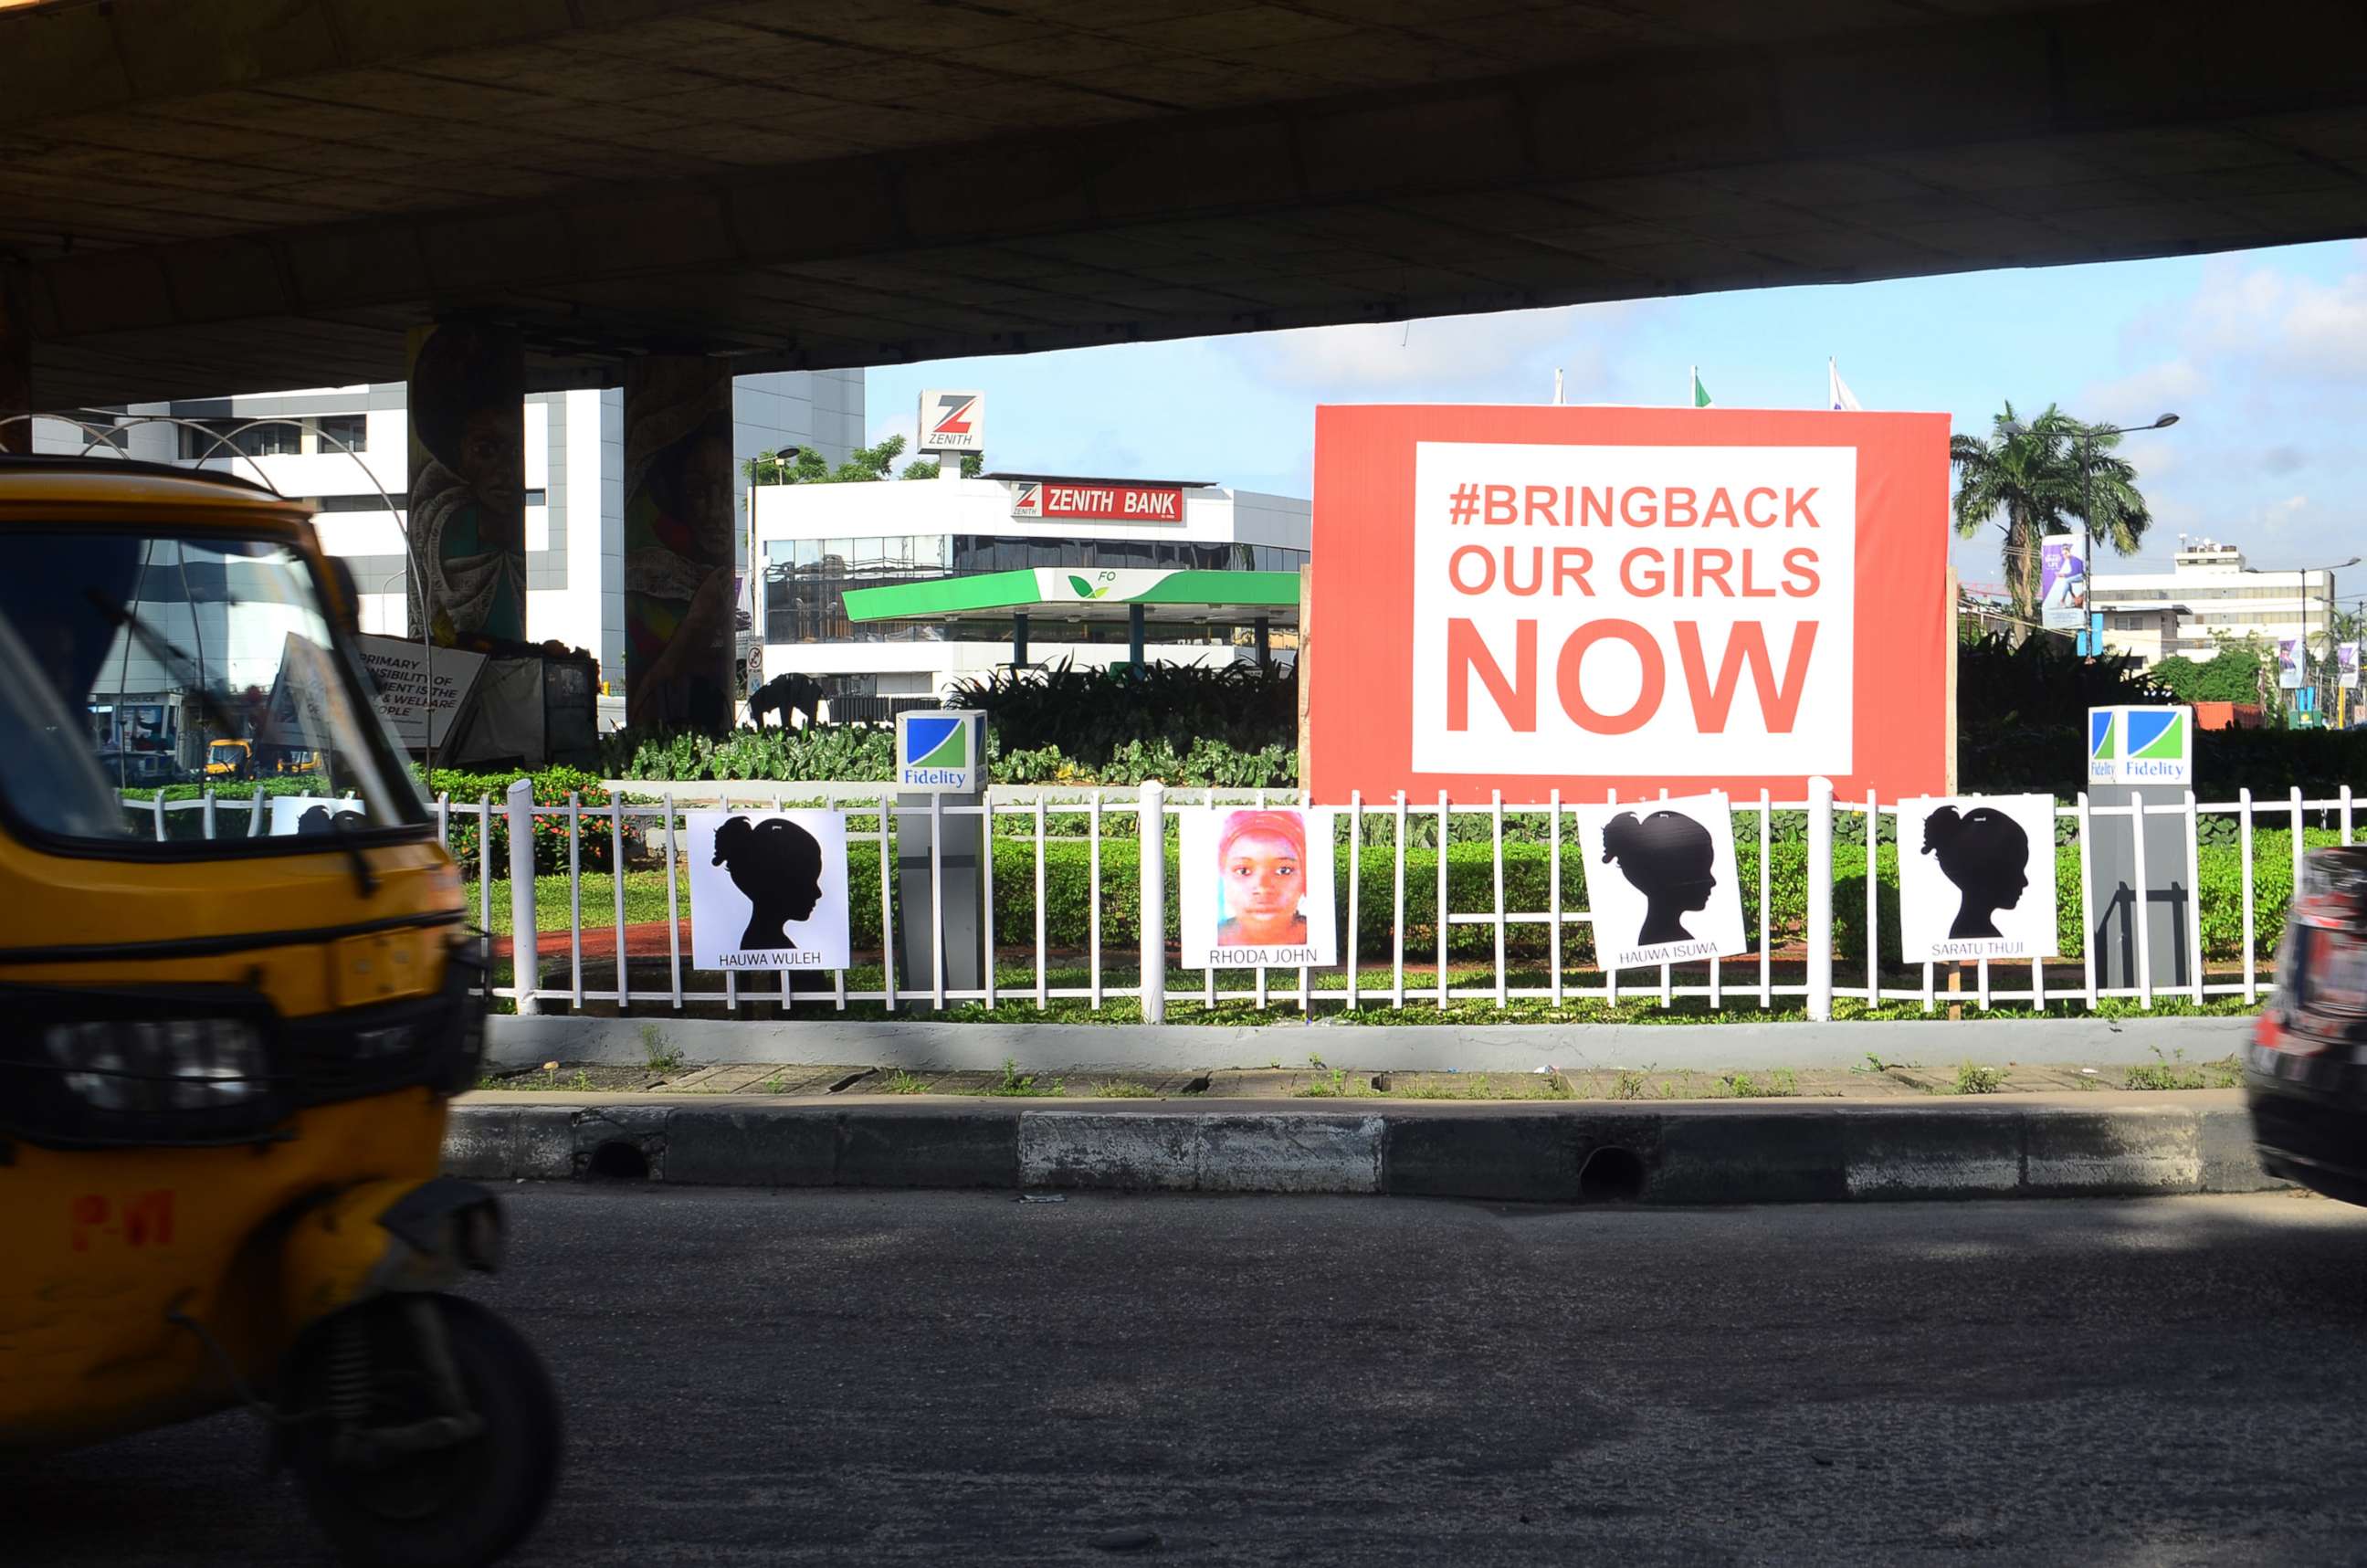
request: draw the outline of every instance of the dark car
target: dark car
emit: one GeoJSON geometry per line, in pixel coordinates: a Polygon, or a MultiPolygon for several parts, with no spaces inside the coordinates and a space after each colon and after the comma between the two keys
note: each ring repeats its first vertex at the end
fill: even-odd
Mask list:
{"type": "Polygon", "coordinates": [[[2307,854],[2277,960],[2275,986],[2243,1053],[2244,1077],[2260,1162],[2270,1173],[2343,1201],[2367,1205],[2367,847],[2321,848],[2307,854]]]}

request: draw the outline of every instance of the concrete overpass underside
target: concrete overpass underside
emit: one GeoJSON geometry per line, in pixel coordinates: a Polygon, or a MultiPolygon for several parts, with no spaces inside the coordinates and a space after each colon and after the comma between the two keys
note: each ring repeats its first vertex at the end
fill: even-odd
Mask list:
{"type": "Polygon", "coordinates": [[[745,371],[831,367],[1686,292],[2216,250],[2367,233],[2367,6],[2033,0],[527,0],[482,6],[375,0],[55,0],[0,12],[0,354],[28,337],[32,402],[46,408],[401,378],[408,327],[477,313],[523,331],[530,388],[616,384],[621,362],[649,352],[723,355],[745,371]]]}

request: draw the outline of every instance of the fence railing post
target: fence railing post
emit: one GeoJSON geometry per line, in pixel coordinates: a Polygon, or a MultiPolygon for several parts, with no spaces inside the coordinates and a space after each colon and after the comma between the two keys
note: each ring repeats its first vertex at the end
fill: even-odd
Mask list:
{"type": "Polygon", "coordinates": [[[1832,1015],[1833,934],[1832,905],[1832,840],[1835,790],[1830,779],[1819,777],[1809,779],[1806,883],[1806,1009],[1809,1019],[1827,1022],[1832,1015]]]}
{"type": "Polygon", "coordinates": [[[534,872],[533,816],[533,784],[527,778],[514,779],[508,787],[505,804],[511,891],[513,974],[518,1013],[527,1016],[539,1011],[535,994],[539,982],[534,872]]]}
{"type": "Polygon", "coordinates": [[[1162,1024],[1165,1017],[1164,870],[1164,783],[1155,778],[1145,780],[1140,787],[1140,815],[1138,848],[1139,879],[1140,976],[1142,1018],[1146,1024],[1162,1024]]]}

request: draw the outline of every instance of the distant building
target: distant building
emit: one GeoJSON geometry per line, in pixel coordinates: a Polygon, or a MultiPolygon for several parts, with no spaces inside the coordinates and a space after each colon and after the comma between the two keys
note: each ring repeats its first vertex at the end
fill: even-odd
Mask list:
{"type": "MultiPolygon", "coordinates": [[[[109,443],[132,459],[196,463],[266,481],[283,494],[313,501],[323,551],[345,558],[355,575],[363,631],[408,636],[406,507],[409,474],[404,382],[394,382],[132,406],[122,416],[169,415],[191,424],[135,423],[109,433],[109,443]]],[[[624,675],[622,391],[612,389],[530,393],[524,409],[524,472],[527,581],[527,637],[535,642],[555,641],[593,653],[611,690],[621,691],[624,675]]],[[[866,414],[863,370],[746,375],[734,381],[734,458],[742,462],[763,451],[795,446],[812,449],[835,466],[863,442],[866,414]]],[[[35,423],[37,451],[76,452],[92,444],[92,434],[61,419],[35,423]]],[[[118,414],[103,409],[81,416],[96,431],[109,432],[118,414]]]]}
{"type": "Polygon", "coordinates": [[[2090,608],[2101,614],[2105,647],[2136,655],[2149,666],[2173,654],[2207,662],[2223,640],[2306,638],[2313,653],[2319,653],[2334,624],[2335,580],[2332,570],[2263,571],[2249,567],[2238,547],[2208,540],[2181,540],[2170,574],[2096,574],[2091,577],[2090,608]]]}
{"type": "MultiPolygon", "coordinates": [[[[1159,571],[1296,572],[1309,559],[1310,503],[1199,483],[1028,475],[983,477],[761,486],[752,489],[750,515],[764,568],[758,617],[764,676],[794,672],[820,678],[831,698],[930,697],[1013,664],[1015,642],[1024,642],[1028,664],[1099,667],[1129,660],[1129,632],[1122,619],[1069,614],[1048,605],[1016,626],[1011,617],[865,622],[849,619],[844,596],[854,590],[1032,570],[1059,583],[1099,584],[1122,572],[1133,582],[1159,571]],[[1133,517],[1081,516],[1059,500],[1095,495],[1121,501],[1140,497],[1133,517]]],[[[1267,627],[1256,612],[1155,620],[1149,628],[1144,653],[1149,663],[1219,663],[1251,659],[1263,639],[1279,664],[1295,658],[1296,606],[1267,627]]]]}

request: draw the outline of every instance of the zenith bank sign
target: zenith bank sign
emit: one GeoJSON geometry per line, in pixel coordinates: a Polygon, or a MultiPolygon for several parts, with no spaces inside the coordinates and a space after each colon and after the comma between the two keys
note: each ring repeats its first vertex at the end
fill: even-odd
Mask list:
{"type": "Polygon", "coordinates": [[[1890,799],[1946,790],[1947,419],[1940,415],[1556,407],[1328,407],[1319,411],[1310,634],[1309,783],[1319,801],[1433,797],[1591,800],[1710,788],[1796,799],[1814,775],[1890,799]]]}
{"type": "Polygon", "coordinates": [[[1061,481],[1023,481],[1014,486],[1013,514],[1014,517],[1112,520],[1181,523],[1184,519],[1184,493],[1181,487],[1061,481]]]}

